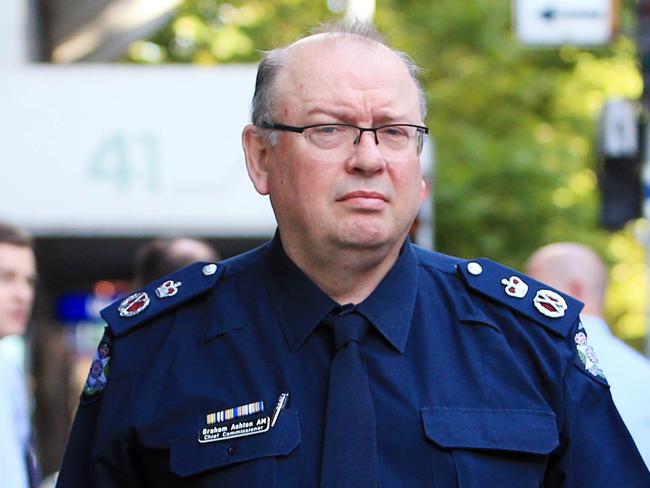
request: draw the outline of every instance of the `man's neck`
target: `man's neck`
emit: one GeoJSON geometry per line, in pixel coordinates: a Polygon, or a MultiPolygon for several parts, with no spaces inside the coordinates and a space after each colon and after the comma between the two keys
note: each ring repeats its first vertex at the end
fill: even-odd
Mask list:
{"type": "Polygon", "coordinates": [[[395,263],[399,255],[403,238],[388,248],[356,248],[334,249],[326,253],[317,254],[306,252],[303,248],[283,242],[283,248],[292,261],[322,290],[335,301],[341,304],[352,303],[356,304],[362,302],[373,292],[395,263]]]}

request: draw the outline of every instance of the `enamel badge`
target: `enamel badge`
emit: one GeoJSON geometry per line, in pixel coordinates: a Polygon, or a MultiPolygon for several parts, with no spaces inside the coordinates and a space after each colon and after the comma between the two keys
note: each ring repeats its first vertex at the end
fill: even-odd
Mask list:
{"type": "Polygon", "coordinates": [[[537,310],[544,315],[551,318],[556,318],[563,317],[567,309],[567,304],[563,297],[557,293],[550,290],[542,289],[537,292],[533,300],[534,305],[537,310]]]}
{"type": "Polygon", "coordinates": [[[501,282],[505,287],[505,293],[512,297],[519,298],[523,298],[527,293],[528,289],[528,285],[520,278],[516,276],[512,276],[508,279],[502,279],[501,282]]]}
{"type": "Polygon", "coordinates": [[[160,298],[165,298],[175,296],[178,292],[178,288],[183,284],[179,281],[175,282],[172,280],[167,280],[155,290],[156,295],[160,298]]]}
{"type": "Polygon", "coordinates": [[[588,338],[584,327],[580,324],[574,337],[577,353],[586,371],[599,378],[606,380],[605,375],[599,364],[599,360],[593,347],[588,342],[588,338]]]}
{"type": "Polygon", "coordinates": [[[145,292],[138,292],[129,296],[122,301],[118,309],[119,313],[121,317],[130,317],[138,314],[144,310],[149,306],[150,300],[148,294],[145,292]]]}
{"type": "Polygon", "coordinates": [[[93,396],[103,390],[107,383],[108,379],[109,363],[111,355],[111,346],[110,339],[105,336],[101,341],[95,353],[83,391],[84,396],[93,396]]]}

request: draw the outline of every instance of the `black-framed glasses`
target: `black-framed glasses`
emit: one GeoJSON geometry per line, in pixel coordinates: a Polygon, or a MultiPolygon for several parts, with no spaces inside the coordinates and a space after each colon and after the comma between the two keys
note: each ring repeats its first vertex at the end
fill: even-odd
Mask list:
{"type": "Polygon", "coordinates": [[[376,127],[368,128],[342,123],[316,124],[299,127],[276,123],[271,124],[264,124],[260,127],[265,129],[285,131],[303,134],[309,142],[319,149],[339,154],[352,152],[355,145],[358,145],[364,132],[369,132],[373,133],[375,141],[384,155],[390,157],[406,157],[419,156],[421,152],[425,133],[429,131],[428,127],[412,124],[388,124],[376,127]]]}

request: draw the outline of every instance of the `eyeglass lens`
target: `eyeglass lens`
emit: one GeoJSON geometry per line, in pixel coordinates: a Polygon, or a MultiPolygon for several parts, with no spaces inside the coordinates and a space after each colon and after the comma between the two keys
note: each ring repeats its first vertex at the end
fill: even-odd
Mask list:
{"type": "Polygon", "coordinates": [[[371,132],[365,137],[372,137],[383,155],[394,158],[408,158],[418,156],[421,150],[424,134],[415,127],[404,125],[392,125],[374,129],[343,125],[320,125],[305,129],[304,133],[307,139],[317,148],[333,157],[348,155],[356,150],[356,146],[360,144],[365,132],[371,132]]]}

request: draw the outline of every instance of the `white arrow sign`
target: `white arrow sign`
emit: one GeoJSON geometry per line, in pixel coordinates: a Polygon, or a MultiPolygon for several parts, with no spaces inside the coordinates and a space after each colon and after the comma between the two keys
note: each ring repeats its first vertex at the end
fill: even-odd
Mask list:
{"type": "Polygon", "coordinates": [[[517,37],[525,44],[541,46],[561,46],[567,44],[583,46],[594,46],[606,44],[611,39],[614,29],[614,0],[513,0],[513,16],[517,37]]]}
{"type": "Polygon", "coordinates": [[[558,20],[573,19],[573,20],[582,19],[595,19],[603,17],[603,12],[600,11],[578,10],[573,11],[569,10],[562,10],[554,8],[549,8],[540,12],[541,17],[551,22],[558,20]]]}

